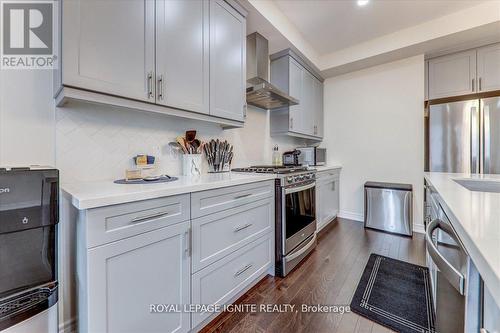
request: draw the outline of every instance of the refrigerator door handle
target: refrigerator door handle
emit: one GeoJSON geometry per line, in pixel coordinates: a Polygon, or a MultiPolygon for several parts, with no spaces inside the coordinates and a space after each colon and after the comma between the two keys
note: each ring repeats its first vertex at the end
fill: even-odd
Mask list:
{"type": "Polygon", "coordinates": [[[490,111],[488,105],[483,105],[483,130],[484,134],[483,143],[483,173],[488,174],[491,172],[490,168],[491,156],[490,151],[491,153],[491,142],[490,119],[490,111]]]}
{"type": "Polygon", "coordinates": [[[480,161],[479,154],[479,150],[480,146],[479,139],[480,136],[479,131],[480,126],[479,121],[479,111],[476,106],[472,106],[471,109],[470,134],[471,138],[470,142],[471,146],[470,148],[471,164],[471,173],[479,173],[479,165],[480,161]]]}

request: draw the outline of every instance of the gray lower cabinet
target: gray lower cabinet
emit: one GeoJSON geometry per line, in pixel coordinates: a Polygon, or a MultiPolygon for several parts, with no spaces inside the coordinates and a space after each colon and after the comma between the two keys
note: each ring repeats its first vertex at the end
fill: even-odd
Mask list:
{"type": "Polygon", "coordinates": [[[87,321],[80,315],[80,332],[188,332],[190,328],[190,317],[187,312],[153,314],[150,310],[151,304],[177,304],[182,305],[190,303],[190,259],[188,250],[189,244],[189,223],[188,221],[87,250],[87,287],[79,289],[79,296],[87,295],[87,303],[84,308],[87,313],[87,321]]]}
{"type": "Polygon", "coordinates": [[[132,1],[114,0],[63,0],[61,8],[61,45],[60,70],[55,71],[54,83],[57,105],[62,106],[73,99],[125,107],[215,122],[232,126],[243,126],[246,98],[245,92],[246,66],[246,11],[233,0],[136,0],[132,1]]]}
{"type": "Polygon", "coordinates": [[[317,230],[319,231],[329,224],[337,216],[339,209],[339,179],[340,169],[327,171],[319,172],[318,171],[316,183],[316,212],[317,230]]]}
{"type": "Polygon", "coordinates": [[[232,302],[272,269],[274,262],[274,197],[272,192],[274,179],[255,183],[102,207],[79,211],[76,224],[77,256],[76,271],[78,310],[78,331],[82,333],[93,332],[117,333],[130,332],[182,332],[197,331],[218,313],[192,313],[183,306],[191,304],[220,305],[232,302]],[[177,305],[177,311],[154,313],[157,304],[177,305]],[[191,212],[195,212],[196,218],[191,219],[191,212]]]}
{"type": "MultiPolygon", "coordinates": [[[[192,300],[193,304],[217,304],[221,305],[229,303],[243,290],[251,284],[257,278],[268,271],[274,261],[273,250],[274,244],[273,240],[274,234],[268,234],[257,240],[241,248],[213,264],[193,274],[192,281],[192,300]]],[[[208,312],[193,313],[192,320],[193,329],[201,323],[207,321],[213,314],[208,312]]]]}
{"type": "Polygon", "coordinates": [[[286,135],[307,138],[315,140],[321,140],[323,136],[323,80],[321,76],[294,52],[290,50],[285,50],[271,56],[271,82],[279,88],[287,93],[291,96],[299,100],[299,104],[278,109],[271,112],[271,135],[286,135]]]}

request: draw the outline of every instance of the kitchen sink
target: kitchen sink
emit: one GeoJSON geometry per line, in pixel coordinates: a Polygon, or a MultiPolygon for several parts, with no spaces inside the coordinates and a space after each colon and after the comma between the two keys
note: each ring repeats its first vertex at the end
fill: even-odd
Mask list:
{"type": "Polygon", "coordinates": [[[460,179],[453,179],[455,182],[471,191],[485,192],[500,193],[500,181],[492,180],[483,180],[475,179],[464,178],[460,179]]]}

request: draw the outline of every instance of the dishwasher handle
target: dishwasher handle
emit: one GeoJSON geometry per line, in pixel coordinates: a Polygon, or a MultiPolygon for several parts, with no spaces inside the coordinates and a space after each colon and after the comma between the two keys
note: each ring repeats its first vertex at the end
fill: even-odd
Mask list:
{"type": "Polygon", "coordinates": [[[457,241],[453,230],[451,226],[439,219],[434,219],[427,227],[425,238],[426,240],[426,247],[428,252],[434,263],[439,270],[446,278],[451,284],[461,295],[465,295],[465,279],[464,275],[459,272],[453,265],[451,265],[439,251],[433,241],[432,236],[433,231],[438,228],[450,235],[453,239],[457,241]]]}

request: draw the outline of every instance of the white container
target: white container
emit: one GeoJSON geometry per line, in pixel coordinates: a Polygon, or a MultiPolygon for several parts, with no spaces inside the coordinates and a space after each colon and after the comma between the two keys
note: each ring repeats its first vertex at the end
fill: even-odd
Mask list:
{"type": "Polygon", "coordinates": [[[182,164],[183,176],[197,176],[201,175],[202,165],[202,154],[186,154],[182,155],[182,164]]]}

